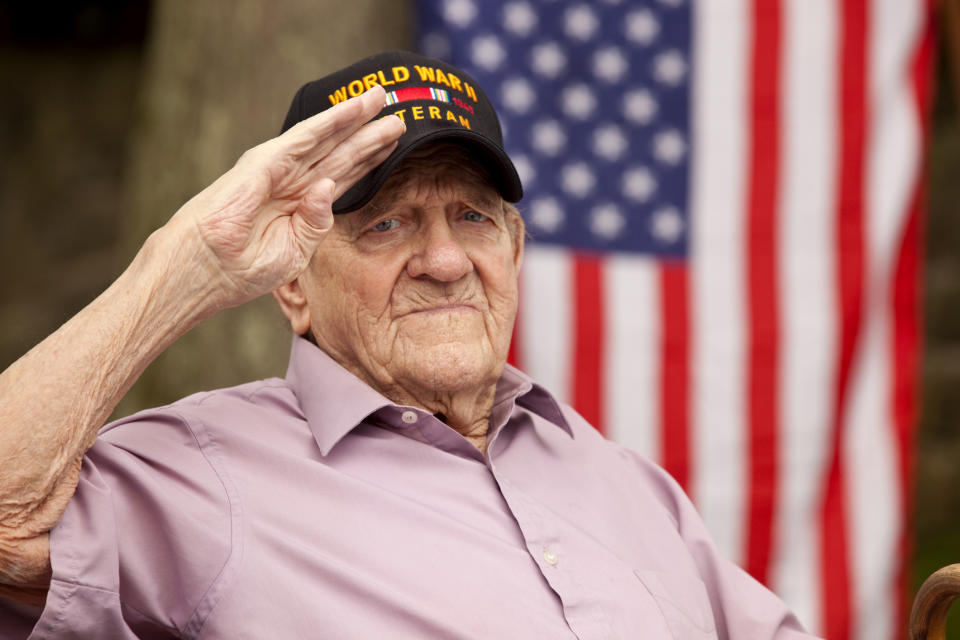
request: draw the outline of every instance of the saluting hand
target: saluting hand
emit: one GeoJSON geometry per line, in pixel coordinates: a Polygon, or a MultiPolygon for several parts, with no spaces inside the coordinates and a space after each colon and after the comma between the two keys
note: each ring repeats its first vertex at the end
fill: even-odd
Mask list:
{"type": "Polygon", "coordinates": [[[383,107],[385,91],[377,85],[368,91],[301,122],[283,134],[245,152],[233,168],[183,206],[165,227],[198,239],[196,260],[201,272],[195,276],[208,277],[215,293],[214,306],[221,308],[239,305],[295,279],[303,272],[325,233],[333,226],[332,203],[356,181],[388,157],[405,129],[398,117],[388,117],[370,121],[383,107]]]}

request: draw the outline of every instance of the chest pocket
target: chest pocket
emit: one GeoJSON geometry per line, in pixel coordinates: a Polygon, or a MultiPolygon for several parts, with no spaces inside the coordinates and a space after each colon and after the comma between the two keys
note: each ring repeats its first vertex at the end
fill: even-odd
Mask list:
{"type": "Polygon", "coordinates": [[[688,640],[704,640],[717,638],[716,630],[709,599],[704,583],[698,578],[677,573],[635,569],[634,573],[654,599],[662,614],[674,638],[688,640]]]}

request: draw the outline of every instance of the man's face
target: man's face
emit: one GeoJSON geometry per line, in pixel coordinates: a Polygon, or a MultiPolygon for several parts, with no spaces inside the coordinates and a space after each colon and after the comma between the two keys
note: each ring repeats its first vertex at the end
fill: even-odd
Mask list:
{"type": "Polygon", "coordinates": [[[356,212],[336,217],[335,225],[324,240],[300,282],[307,301],[312,332],[319,346],[346,368],[389,397],[399,390],[412,397],[476,390],[496,382],[505,363],[517,307],[517,284],[523,244],[523,224],[513,208],[508,208],[486,178],[473,165],[466,152],[452,145],[437,145],[413,155],[397,169],[372,202],[356,212]]]}

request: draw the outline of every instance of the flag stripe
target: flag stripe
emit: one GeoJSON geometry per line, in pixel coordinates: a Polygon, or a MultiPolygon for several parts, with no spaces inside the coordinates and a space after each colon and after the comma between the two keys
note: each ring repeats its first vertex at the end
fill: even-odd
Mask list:
{"type": "Polygon", "coordinates": [[[830,639],[845,640],[850,637],[850,611],[851,597],[845,486],[844,428],[853,359],[861,326],[864,276],[863,217],[865,134],[867,114],[866,101],[866,41],[867,9],[866,0],[838,0],[841,14],[840,45],[839,107],[840,119],[838,148],[840,185],[836,207],[837,295],[838,326],[840,330],[831,453],[822,518],[823,630],[830,639]]]}
{"type": "Polygon", "coordinates": [[[522,348],[521,344],[523,340],[522,330],[523,322],[521,316],[523,313],[523,301],[525,297],[522,287],[523,285],[521,278],[518,282],[518,292],[517,311],[512,332],[511,341],[508,349],[507,362],[516,367],[522,370],[526,367],[522,357],[522,348]]]}
{"type": "Polygon", "coordinates": [[[909,205],[918,176],[922,147],[921,119],[916,109],[910,68],[918,38],[922,32],[922,12],[918,2],[891,3],[874,0],[871,15],[869,70],[870,104],[877,105],[871,115],[867,192],[867,205],[871,222],[867,230],[870,283],[868,291],[869,354],[861,371],[862,387],[856,407],[865,414],[850,421],[851,495],[852,517],[852,538],[859,542],[850,549],[855,585],[884,585],[884,588],[854,590],[854,627],[857,638],[885,638],[895,633],[895,607],[891,607],[896,575],[895,553],[899,538],[902,493],[900,488],[895,417],[891,403],[895,352],[889,349],[894,322],[890,312],[890,285],[894,278],[899,246],[908,222],[909,205]]]}
{"type": "Polygon", "coordinates": [[[660,269],[654,261],[623,254],[616,254],[607,259],[605,271],[606,290],[618,294],[607,296],[605,356],[606,372],[605,405],[607,409],[608,435],[652,459],[661,459],[661,360],[660,353],[663,322],[660,314],[654,312],[660,305],[660,269]]]}
{"type": "Polygon", "coordinates": [[[660,360],[661,415],[660,436],[663,446],[660,458],[665,469],[686,489],[690,486],[689,438],[689,341],[688,278],[686,264],[665,261],[660,268],[660,291],[661,299],[659,307],[662,311],[662,354],[660,360]]]}
{"type": "Polygon", "coordinates": [[[604,387],[603,369],[604,309],[603,265],[598,255],[578,254],[573,257],[573,272],[574,308],[568,312],[575,318],[572,388],[569,394],[581,415],[603,434],[605,425],[601,391],[604,387]]]}
{"type": "Polygon", "coordinates": [[[524,369],[524,364],[520,356],[521,350],[520,344],[522,340],[522,336],[520,330],[522,320],[520,318],[520,310],[518,307],[518,312],[516,317],[510,344],[508,348],[507,362],[520,369],[524,369]]]}
{"type": "Polygon", "coordinates": [[[526,371],[561,401],[568,402],[571,374],[572,316],[570,312],[570,292],[572,288],[572,271],[568,252],[557,248],[539,247],[525,251],[524,265],[521,273],[521,289],[524,293],[519,316],[520,328],[519,360],[526,363],[526,371]]]}
{"type": "Polygon", "coordinates": [[[890,326],[885,315],[879,314],[864,322],[854,360],[850,382],[842,447],[847,513],[848,546],[846,550],[850,579],[850,632],[849,637],[863,639],[888,637],[891,611],[887,597],[889,586],[871,588],[867,585],[889,585],[892,577],[889,573],[894,511],[899,510],[897,497],[890,487],[896,476],[889,434],[889,417],[884,410],[888,404],[882,394],[888,385],[889,373],[884,346],[890,326]]]}
{"type": "Polygon", "coordinates": [[[783,28],[782,173],[783,189],[779,234],[782,308],[780,439],[779,499],[771,587],[789,603],[809,629],[820,629],[820,544],[818,519],[811,515],[818,512],[829,444],[836,335],[833,292],[835,271],[833,210],[837,185],[835,147],[837,126],[836,89],[837,18],[835,0],[810,0],[783,4],[783,28]]]}
{"type": "Polygon", "coordinates": [[[745,391],[749,408],[748,525],[745,544],[746,570],[759,580],[766,583],[771,549],[774,503],[777,487],[777,456],[779,385],[779,341],[777,244],[780,127],[779,118],[779,83],[781,10],[779,0],[753,0],[752,50],[750,60],[752,133],[750,137],[748,223],[748,252],[745,266],[749,300],[748,321],[749,342],[747,359],[749,380],[745,391]]]}
{"type": "Polygon", "coordinates": [[[724,2],[698,2],[693,6],[694,52],[693,67],[692,143],[696,151],[691,160],[691,262],[690,267],[691,397],[691,461],[695,470],[689,490],[723,555],[739,563],[743,560],[745,461],[743,446],[745,417],[744,312],[745,307],[744,274],[745,168],[748,108],[746,82],[749,12],[745,0],[724,2]]]}
{"type": "Polygon", "coordinates": [[[907,631],[907,586],[908,560],[911,554],[911,529],[909,524],[913,509],[913,477],[914,457],[912,449],[916,417],[916,388],[919,378],[918,356],[921,351],[921,336],[918,314],[920,299],[918,289],[920,274],[920,214],[923,204],[921,188],[917,188],[913,197],[908,223],[903,236],[892,286],[891,304],[894,323],[891,347],[895,364],[892,379],[892,395],[895,436],[897,446],[900,496],[900,532],[894,550],[895,567],[891,588],[890,609],[896,613],[890,638],[901,638],[907,631]]]}
{"type": "MultiPolygon", "coordinates": [[[[907,560],[910,556],[912,541],[909,519],[913,511],[913,470],[914,466],[913,441],[917,416],[917,390],[920,372],[919,355],[922,351],[922,338],[920,318],[920,285],[922,258],[922,213],[925,209],[926,175],[925,153],[917,159],[917,175],[909,207],[909,216],[900,247],[892,284],[893,290],[891,297],[894,326],[892,345],[895,365],[892,379],[893,387],[891,395],[899,458],[902,525],[896,551],[897,566],[893,585],[892,608],[896,613],[893,637],[902,637],[907,628],[907,560]]],[[[933,0],[926,0],[921,6],[924,33],[916,44],[910,72],[915,106],[920,121],[921,147],[925,148],[929,137],[930,101],[930,82],[933,54],[932,20],[933,0]]]]}

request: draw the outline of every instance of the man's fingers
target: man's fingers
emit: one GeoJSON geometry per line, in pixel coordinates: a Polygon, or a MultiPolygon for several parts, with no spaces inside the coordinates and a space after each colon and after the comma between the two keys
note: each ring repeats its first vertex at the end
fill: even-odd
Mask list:
{"type": "Polygon", "coordinates": [[[397,117],[389,116],[367,124],[351,136],[325,157],[319,160],[306,177],[311,181],[321,176],[330,178],[337,182],[338,188],[342,191],[348,188],[361,177],[385,160],[397,145],[397,141],[405,130],[405,125],[397,117]]]}
{"type": "MultiPolygon", "coordinates": [[[[310,154],[316,157],[314,165],[310,167],[311,171],[320,166],[327,167],[336,167],[345,162],[358,164],[387,147],[393,147],[406,130],[406,126],[400,118],[395,116],[387,116],[367,123],[341,141],[326,154],[310,154]],[[340,158],[331,162],[334,157],[340,158]]],[[[341,176],[333,175],[334,180],[340,181],[341,176]]]]}
{"type": "Polygon", "coordinates": [[[379,113],[385,103],[385,92],[378,84],[359,96],[347,100],[300,122],[276,139],[281,145],[280,151],[293,157],[308,166],[329,153],[340,143],[358,130],[379,113]]]}
{"type": "Polygon", "coordinates": [[[406,130],[405,124],[396,116],[387,116],[366,124],[342,142],[328,154],[317,161],[317,167],[324,167],[331,168],[352,162],[358,164],[387,147],[395,144],[406,130]]]}
{"type": "Polygon", "coordinates": [[[396,149],[397,143],[395,142],[389,146],[378,151],[373,155],[368,157],[361,162],[348,165],[337,180],[336,186],[335,199],[340,197],[344,193],[365,175],[387,159],[392,152],[396,149]]]}

